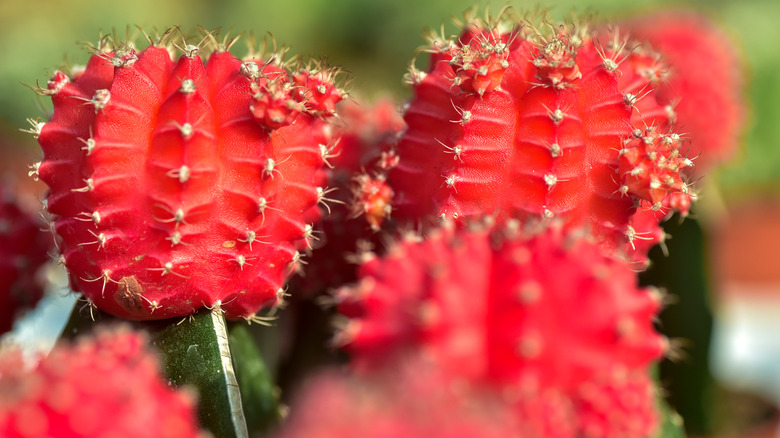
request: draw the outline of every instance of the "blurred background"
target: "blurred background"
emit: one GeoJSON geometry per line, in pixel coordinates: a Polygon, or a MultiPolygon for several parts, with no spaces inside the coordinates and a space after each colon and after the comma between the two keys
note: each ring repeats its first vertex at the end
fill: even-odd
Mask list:
{"type": "MultiPolygon", "coordinates": [[[[640,0],[563,0],[542,2],[517,0],[507,3],[518,10],[547,7],[552,17],[560,20],[572,11],[597,13],[601,19],[623,19],[665,8],[692,8],[712,18],[738,44],[746,77],[744,92],[750,108],[737,155],[697,184],[703,192],[693,220],[669,222],[671,257],[654,251],[654,267],[642,276],[642,282],[668,288],[675,303],[664,313],[660,328],[679,344],[683,353],[677,361],[663,364],[661,380],[677,410],[684,416],[689,433],[698,436],[778,436],[776,406],[780,401],[780,258],[776,257],[780,242],[780,47],[780,2],[773,0],[706,0],[683,2],[640,0]]],[[[392,96],[400,102],[410,96],[401,79],[422,41],[423,30],[444,25],[447,34],[457,32],[449,20],[475,4],[470,0],[423,1],[418,0],[194,1],[135,0],[131,2],[109,2],[102,0],[29,0],[0,2],[0,175],[4,184],[19,188],[34,209],[45,188],[26,177],[27,165],[41,159],[35,139],[19,130],[28,128],[27,118],[48,118],[49,104],[24,85],[44,84],[59,65],[85,63],[88,57],[82,41],[96,42],[101,33],[134,31],[137,24],[150,34],[178,24],[185,33],[196,33],[198,26],[232,33],[253,32],[258,39],[270,33],[279,45],[292,46],[291,54],[324,59],[349,71],[351,93],[369,101],[381,96],[392,96]]],[[[478,2],[497,13],[507,1],[478,2]]],[[[234,52],[241,56],[246,50],[239,41],[234,52]]]]}

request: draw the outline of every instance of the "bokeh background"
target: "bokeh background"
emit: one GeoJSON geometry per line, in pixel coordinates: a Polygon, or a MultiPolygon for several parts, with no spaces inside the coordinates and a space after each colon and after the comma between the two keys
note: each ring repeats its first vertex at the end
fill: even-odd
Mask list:
{"type": "MultiPolygon", "coordinates": [[[[479,7],[496,12],[508,4],[518,10],[546,7],[554,19],[568,16],[572,10],[597,13],[601,19],[622,19],[665,8],[691,8],[711,17],[738,45],[746,76],[744,92],[750,107],[738,154],[698,184],[704,192],[694,219],[681,224],[674,219],[669,226],[675,238],[670,242],[671,258],[655,252],[655,268],[643,275],[643,281],[668,288],[676,301],[662,319],[662,328],[686,351],[677,362],[664,365],[662,381],[693,435],[717,436],[733,434],[777,434],[775,406],[780,399],[780,277],[780,164],[780,0],[623,1],[617,0],[502,1],[478,2],[479,7]]],[[[135,0],[127,3],[102,0],[0,0],[0,175],[4,184],[19,187],[33,206],[45,188],[26,178],[27,165],[40,159],[34,138],[19,131],[28,127],[27,118],[47,118],[50,105],[24,85],[44,84],[59,65],[85,63],[88,57],[83,41],[96,42],[101,33],[136,31],[136,24],[151,34],[177,24],[186,33],[196,34],[199,26],[234,33],[253,32],[259,40],[270,33],[279,45],[292,46],[291,54],[324,59],[348,72],[352,94],[368,100],[387,95],[402,101],[410,96],[401,79],[421,43],[424,29],[444,26],[448,34],[457,32],[449,20],[475,4],[470,0],[383,0],[191,1],[135,0]]],[[[234,53],[246,51],[240,41],[234,53]]]]}

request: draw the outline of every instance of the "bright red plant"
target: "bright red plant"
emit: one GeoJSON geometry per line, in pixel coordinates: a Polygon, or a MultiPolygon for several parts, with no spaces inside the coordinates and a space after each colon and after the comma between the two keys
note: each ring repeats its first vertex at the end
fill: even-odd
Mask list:
{"type": "Polygon", "coordinates": [[[163,37],[141,52],[117,41],[115,49],[101,43],[85,69],[70,76],[57,71],[45,91],[55,104],[52,119],[41,127],[37,137],[45,156],[35,171],[49,187],[48,204],[73,289],[84,293],[89,301],[106,312],[129,319],[159,319],[190,314],[202,307],[220,306],[229,318],[254,319],[261,308],[278,305],[284,296],[282,285],[301,257],[298,250],[310,244],[313,228],[305,213],[315,208],[328,190],[317,186],[315,176],[327,159],[327,146],[333,142],[328,121],[343,93],[333,84],[334,71],[315,66],[291,68],[276,54],[238,59],[227,51],[232,42],[220,43],[212,39],[204,46],[212,51],[204,65],[198,46],[185,45],[178,61],[171,59],[170,45],[163,37]]]}
{"type": "Polygon", "coordinates": [[[645,47],[636,48],[630,35],[592,30],[586,22],[538,28],[529,21],[497,20],[491,23],[471,18],[457,38],[430,38],[430,64],[425,72],[413,68],[408,77],[414,93],[404,119],[409,127],[397,145],[399,163],[390,172],[390,182],[395,194],[392,205],[395,216],[406,222],[429,224],[439,217],[458,222],[485,215],[495,215],[499,221],[560,218],[571,227],[587,226],[606,249],[622,251],[641,264],[646,261],[646,251],[636,251],[636,240],[653,239],[670,207],[687,214],[692,195],[686,176],[692,164],[682,138],[674,132],[675,112],[672,105],[659,101],[653,91],[666,79],[668,67],[659,54],[645,47]],[[638,230],[632,219],[638,208],[657,213],[653,228],[638,230]],[[672,197],[684,197],[688,201],[672,203],[672,197]]]}
{"type": "Polygon", "coordinates": [[[654,391],[648,368],[667,350],[667,341],[656,333],[652,324],[661,304],[657,292],[636,287],[636,275],[623,261],[603,254],[598,246],[580,233],[564,233],[558,226],[528,233],[512,220],[503,231],[443,229],[421,242],[409,239],[390,248],[384,258],[371,258],[360,267],[360,284],[338,292],[342,314],[349,319],[336,339],[351,353],[355,368],[374,371],[409,356],[421,355],[436,364],[439,373],[460,384],[493,387],[513,404],[529,437],[575,437],[650,436],[657,424],[654,391]]]}
{"type": "Polygon", "coordinates": [[[56,346],[49,355],[27,369],[18,350],[8,350],[0,354],[0,435],[7,438],[49,437],[66,438],[107,437],[126,438],[146,436],[165,438],[190,438],[203,437],[197,425],[194,396],[186,391],[172,389],[160,373],[158,358],[151,352],[145,335],[122,328],[98,330],[93,337],[82,337],[73,344],[56,346]]]}

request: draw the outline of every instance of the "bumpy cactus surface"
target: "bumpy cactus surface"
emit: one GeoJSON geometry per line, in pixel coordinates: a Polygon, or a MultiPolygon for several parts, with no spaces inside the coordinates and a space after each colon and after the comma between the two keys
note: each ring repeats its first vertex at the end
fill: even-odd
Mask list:
{"type": "Polygon", "coordinates": [[[59,345],[48,355],[27,371],[18,350],[4,351],[0,357],[0,435],[7,438],[48,437],[74,438],[83,437],[130,437],[153,436],[163,438],[201,437],[196,419],[194,396],[189,392],[172,389],[160,373],[157,357],[150,352],[146,336],[125,328],[98,330],[93,337],[82,337],[72,345],[59,345]]]}
{"type": "Polygon", "coordinates": [[[250,55],[242,61],[228,52],[229,44],[206,38],[204,48],[212,50],[204,64],[196,45],[183,45],[178,61],[171,58],[172,44],[162,37],[140,52],[129,44],[101,42],[85,69],[71,73],[55,72],[45,91],[55,104],[52,119],[40,128],[38,139],[45,156],[35,171],[50,188],[47,200],[72,286],[103,311],[130,319],[158,319],[189,314],[202,307],[221,306],[228,318],[254,318],[259,309],[280,304],[284,279],[293,271],[300,257],[298,250],[306,247],[314,236],[307,219],[328,190],[315,184],[315,175],[324,163],[323,152],[332,141],[328,121],[343,93],[333,83],[334,72],[316,66],[293,68],[282,62],[282,54],[250,55]]]}
{"type": "Polygon", "coordinates": [[[15,316],[20,310],[31,307],[43,296],[42,282],[37,279],[37,272],[49,259],[48,251],[51,245],[51,237],[41,231],[42,224],[16,201],[14,196],[0,188],[0,334],[11,329],[15,316]]]}
{"type": "MultiPolygon", "coordinates": [[[[635,48],[635,43],[616,31],[593,31],[586,24],[535,27],[530,21],[499,19],[493,22],[471,19],[456,38],[431,37],[429,68],[422,72],[413,67],[407,79],[415,92],[404,118],[409,127],[397,146],[399,161],[389,174],[395,195],[392,205],[394,215],[406,221],[429,223],[437,217],[458,221],[483,215],[495,215],[499,219],[561,218],[571,226],[587,226],[606,249],[634,252],[636,239],[653,239],[653,230],[638,232],[631,219],[638,206],[657,212],[657,222],[665,216],[671,195],[691,197],[685,174],[693,163],[688,159],[682,137],[674,132],[675,112],[672,105],[659,102],[653,90],[666,79],[667,67],[659,55],[644,47],[635,48]]],[[[644,262],[645,254],[638,253],[631,258],[644,262]]]]}
{"type": "Polygon", "coordinates": [[[636,436],[650,436],[656,425],[653,389],[647,368],[664,354],[668,342],[654,331],[653,320],[659,309],[659,296],[652,291],[637,288],[635,275],[624,262],[604,255],[596,244],[576,234],[567,234],[554,227],[533,235],[514,229],[517,224],[511,221],[503,232],[443,230],[421,242],[407,241],[391,247],[384,259],[371,258],[361,266],[361,282],[355,287],[340,290],[341,310],[348,319],[337,339],[352,353],[356,368],[367,370],[382,368],[391,358],[422,355],[437,364],[441,374],[461,383],[492,386],[511,400],[531,436],[636,436]]]}

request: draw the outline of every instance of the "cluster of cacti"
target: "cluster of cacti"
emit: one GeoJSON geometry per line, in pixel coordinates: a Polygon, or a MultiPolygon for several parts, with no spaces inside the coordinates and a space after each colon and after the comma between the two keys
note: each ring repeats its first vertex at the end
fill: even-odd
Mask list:
{"type": "Polygon", "coordinates": [[[171,388],[161,374],[158,358],[150,348],[147,337],[123,327],[97,330],[94,336],[84,336],[71,345],[58,345],[46,357],[37,359],[34,364],[26,364],[19,350],[5,350],[0,358],[0,435],[7,438],[58,437],[68,438],[89,437],[132,437],[151,436],[170,438],[200,437],[205,435],[201,433],[197,424],[194,393],[171,388]]]}
{"type": "MultiPolygon", "coordinates": [[[[94,309],[141,323],[163,344],[176,337],[165,331],[209,314],[210,341],[171,349],[187,357],[164,359],[198,375],[210,343],[217,349],[217,371],[236,436],[245,436],[241,402],[247,373],[257,375],[260,364],[232,368],[230,331],[223,318],[268,323],[260,311],[278,308],[290,294],[337,304],[334,343],[348,354],[348,376],[329,374],[315,381],[291,406],[291,415],[277,436],[542,437],[649,437],[658,430],[660,390],[649,371],[669,350],[670,342],[654,329],[662,298],[656,288],[639,288],[635,269],[647,266],[648,251],[666,237],[660,223],[675,212],[687,216],[696,197],[691,186],[695,158],[707,148],[704,117],[685,100],[729,105],[718,149],[729,149],[742,110],[731,91],[711,95],[715,82],[697,81],[689,53],[717,53],[709,35],[694,40],[700,48],[684,47],[685,31],[673,34],[638,21],[630,24],[652,46],[614,28],[584,21],[560,25],[504,11],[496,20],[468,17],[457,37],[431,36],[429,65],[406,76],[414,94],[400,115],[391,99],[372,105],[344,101],[348,94],[336,84],[338,69],[284,60],[285,50],[235,57],[229,50],[235,39],[219,40],[209,31],[194,45],[169,30],[140,50],[132,42],[102,37],[85,67],[56,72],[40,92],[53,100],[52,118],[32,125],[44,157],[29,173],[49,185],[45,205],[61,263],[67,268],[71,287],[94,309]]],[[[55,350],[30,372],[13,370],[20,356],[4,356],[0,368],[0,406],[0,428],[12,436],[143,436],[142,427],[158,436],[194,436],[199,433],[192,419],[193,398],[164,387],[143,336],[119,331],[55,350]]],[[[201,421],[215,424],[202,411],[214,394],[200,387],[201,421]]],[[[284,338],[276,348],[287,350],[296,341],[284,338]]],[[[189,381],[179,374],[168,376],[171,382],[189,381]]]]}

